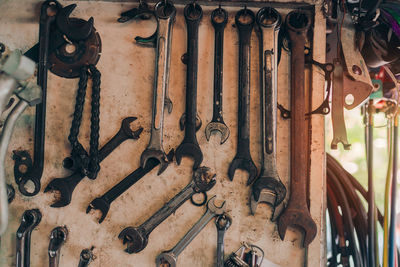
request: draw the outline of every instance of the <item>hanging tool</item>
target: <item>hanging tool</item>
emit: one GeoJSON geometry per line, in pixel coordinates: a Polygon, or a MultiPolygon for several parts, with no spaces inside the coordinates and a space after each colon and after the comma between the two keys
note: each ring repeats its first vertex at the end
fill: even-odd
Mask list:
{"type": "Polygon", "coordinates": [[[255,245],[246,243],[247,242],[243,242],[243,245],[235,252],[231,254],[224,264],[225,267],[261,267],[264,257],[264,251],[259,247],[255,245]]]}

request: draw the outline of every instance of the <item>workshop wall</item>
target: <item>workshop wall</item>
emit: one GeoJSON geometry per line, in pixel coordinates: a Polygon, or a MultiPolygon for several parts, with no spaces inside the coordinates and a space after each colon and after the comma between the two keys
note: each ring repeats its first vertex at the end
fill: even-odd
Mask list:
{"type": "MultiPolygon", "coordinates": [[[[15,199],[10,205],[10,225],[1,240],[0,266],[15,266],[15,233],[20,223],[22,212],[27,209],[39,208],[43,215],[42,221],[32,235],[31,266],[48,266],[47,252],[50,232],[55,226],[66,225],[70,234],[61,250],[60,266],[78,266],[80,250],[94,246],[95,261],[89,266],[154,266],[155,258],[161,251],[171,249],[205,212],[205,207],[196,207],[188,201],[151,233],[148,246],[138,254],[128,255],[117,235],[126,227],[139,225],[160,208],[189,182],[192,176],[192,159],[184,158],[180,166],[175,163],[171,164],[164,173],[157,177],[158,166],[113,203],[103,224],[98,224],[98,213],[85,214],[88,204],[138,167],[141,153],[147,146],[150,134],[151,111],[155,50],[135,44],[134,36],[150,36],[156,28],[155,20],[145,21],[136,20],[126,23],[117,23],[120,13],[134,7],[138,3],[116,3],[88,1],[78,1],[72,16],[87,19],[93,15],[95,28],[99,32],[102,42],[102,53],[97,67],[101,72],[100,145],[104,144],[118,131],[122,119],[129,116],[137,116],[136,127],[143,126],[144,130],[139,140],[130,140],[122,144],[101,163],[101,170],[96,181],[85,178],[75,189],[70,205],[59,209],[50,207],[56,196],[52,193],[43,193],[43,189],[53,178],[69,176],[70,172],[62,167],[62,160],[71,153],[68,138],[74,108],[78,79],[65,79],[49,73],[47,104],[45,169],[42,179],[42,191],[34,197],[24,197],[17,190],[15,199]]],[[[229,181],[227,174],[229,164],[236,154],[237,130],[238,36],[236,28],[232,27],[235,13],[241,8],[225,8],[229,13],[229,21],[225,30],[224,49],[224,77],[223,98],[224,120],[230,130],[230,136],[225,144],[220,145],[220,134],[212,135],[208,143],[203,130],[212,117],[213,96],[214,30],[209,19],[214,6],[203,6],[203,17],[199,31],[198,113],[202,121],[202,127],[197,133],[197,138],[204,155],[203,166],[211,167],[217,175],[217,184],[207,195],[217,195],[217,200],[226,200],[227,210],[234,220],[225,237],[225,251],[226,255],[238,249],[242,240],[261,246],[265,253],[265,259],[279,266],[323,266],[325,254],[323,221],[324,217],[324,119],[320,114],[312,117],[311,179],[310,183],[311,213],[318,226],[318,235],[307,250],[299,249],[302,240],[300,231],[288,230],[285,241],[279,239],[276,224],[270,221],[271,208],[264,204],[259,205],[255,216],[250,215],[249,203],[250,189],[246,184],[248,176],[246,172],[237,169],[233,182],[229,181]]],[[[186,66],[181,62],[181,57],[186,51],[186,27],[183,15],[183,6],[177,5],[177,14],[173,32],[169,93],[174,105],[171,114],[165,113],[164,124],[164,148],[167,152],[180,144],[185,133],[179,129],[179,120],[185,109],[186,66]]],[[[24,52],[38,41],[38,25],[41,1],[29,0],[18,1],[0,0],[0,41],[13,49],[19,48],[24,52]]],[[[213,266],[215,262],[217,234],[215,224],[211,221],[205,228],[179,256],[178,265],[198,267],[213,266]]],[[[251,155],[259,170],[261,161],[258,38],[253,30],[251,41],[251,155]]],[[[10,146],[6,162],[7,170],[7,182],[17,188],[14,181],[12,151],[18,149],[33,149],[34,108],[29,108],[19,119],[10,146]]],[[[281,178],[289,190],[289,167],[290,121],[278,117],[278,169],[281,178]]],[[[290,78],[290,57],[284,50],[279,67],[278,92],[278,102],[289,108],[290,78]]],[[[317,60],[324,61],[325,43],[325,21],[317,3],[314,30],[313,56],[317,60]]],[[[314,69],[308,76],[308,84],[313,84],[313,106],[318,106],[324,95],[323,77],[314,69]]],[[[80,140],[87,148],[90,132],[90,93],[86,93],[85,109],[81,129],[80,140]]],[[[284,17],[291,9],[278,9],[284,17]]],[[[59,1],[63,5],[69,5],[72,1],[59,1]]]]}

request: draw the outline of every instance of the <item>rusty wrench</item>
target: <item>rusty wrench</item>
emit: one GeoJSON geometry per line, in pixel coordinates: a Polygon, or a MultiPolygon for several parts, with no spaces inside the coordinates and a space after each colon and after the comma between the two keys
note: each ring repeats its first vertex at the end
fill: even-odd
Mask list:
{"type": "Polygon", "coordinates": [[[270,220],[275,221],[279,215],[278,209],[274,209],[282,203],[286,195],[286,188],[280,179],[277,168],[276,147],[277,135],[277,78],[278,66],[277,62],[278,50],[278,36],[281,23],[281,15],[274,9],[270,7],[266,7],[259,10],[256,17],[256,21],[259,27],[260,41],[260,55],[261,99],[261,119],[262,153],[262,165],[261,172],[259,176],[252,186],[251,206],[251,213],[255,214],[258,203],[265,202],[273,207],[273,213],[270,220]]]}
{"type": "Polygon", "coordinates": [[[50,236],[50,241],[48,250],[49,258],[49,267],[55,267],[59,266],[60,252],[61,248],[64,244],[67,238],[68,234],[68,230],[66,226],[60,226],[53,229],[50,236]]]}
{"type": "Polygon", "coordinates": [[[306,247],[312,242],[316,235],[317,231],[317,227],[309,211],[307,202],[308,158],[309,154],[307,152],[308,146],[306,113],[305,80],[305,59],[304,50],[306,39],[306,35],[310,27],[311,21],[310,15],[304,11],[299,10],[290,12],[286,18],[286,25],[291,43],[291,134],[291,153],[290,157],[291,181],[291,191],[288,205],[279,218],[278,225],[278,231],[281,239],[283,240],[288,226],[298,227],[304,231],[303,247],[306,247]]]}

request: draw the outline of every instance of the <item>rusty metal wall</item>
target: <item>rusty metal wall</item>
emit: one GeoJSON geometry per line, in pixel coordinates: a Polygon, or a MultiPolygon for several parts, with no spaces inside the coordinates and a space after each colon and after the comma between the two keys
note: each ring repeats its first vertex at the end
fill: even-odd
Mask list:
{"type": "MultiPolygon", "coordinates": [[[[120,231],[127,226],[138,226],[185,186],[190,181],[192,172],[192,160],[184,158],[180,166],[174,163],[160,176],[156,175],[157,167],[113,203],[105,221],[99,225],[95,214],[86,214],[85,209],[92,199],[101,195],[119,181],[138,167],[140,155],[148,143],[151,114],[152,91],[154,67],[154,49],[142,47],[134,43],[134,37],[151,35],[155,28],[155,21],[137,21],[121,24],[116,21],[120,14],[137,4],[85,1],[80,1],[72,15],[86,19],[93,15],[95,26],[102,39],[102,55],[97,66],[102,73],[101,96],[100,144],[106,143],[117,131],[123,118],[129,116],[138,116],[138,123],[146,129],[138,141],[127,141],[102,162],[97,180],[84,179],[75,189],[70,206],[58,209],[49,207],[54,198],[53,194],[43,193],[43,188],[54,178],[67,176],[69,172],[62,168],[62,160],[69,155],[70,149],[67,139],[73,112],[78,79],[63,79],[50,73],[48,84],[45,169],[42,179],[42,191],[35,197],[24,197],[18,192],[10,207],[10,226],[1,239],[0,266],[15,266],[15,233],[24,209],[39,208],[43,214],[42,221],[32,235],[31,262],[33,267],[48,265],[47,249],[50,231],[58,225],[67,225],[70,234],[61,252],[60,266],[77,266],[81,249],[93,246],[96,259],[90,266],[154,266],[156,256],[162,251],[172,248],[200,217],[205,211],[205,207],[196,207],[187,202],[151,233],[147,248],[139,254],[131,255],[123,252],[124,247],[117,237],[120,231]]],[[[225,31],[224,54],[224,119],[232,134],[224,145],[219,145],[220,136],[212,136],[210,142],[205,141],[204,127],[212,118],[214,34],[210,21],[210,14],[214,7],[205,7],[199,38],[198,111],[204,125],[196,135],[204,155],[203,165],[213,168],[217,174],[217,184],[209,193],[227,201],[228,211],[233,218],[233,223],[225,238],[225,250],[227,254],[237,249],[244,240],[262,246],[267,260],[280,266],[324,266],[324,242],[324,118],[319,115],[313,117],[311,188],[311,212],[318,225],[318,235],[307,251],[300,249],[301,236],[298,231],[288,231],[285,241],[280,241],[276,225],[268,220],[272,212],[267,205],[260,205],[255,216],[251,215],[248,207],[250,188],[246,187],[247,173],[238,170],[232,183],[227,176],[228,167],[236,152],[237,126],[238,33],[232,25],[237,8],[228,8],[229,21],[225,31]]],[[[173,35],[170,86],[170,96],[174,104],[173,113],[165,115],[164,146],[166,151],[178,147],[184,134],[179,128],[179,118],[184,111],[186,66],[181,62],[181,57],[186,51],[186,28],[183,15],[183,6],[179,5],[173,35]]],[[[31,0],[0,0],[0,40],[12,49],[19,48],[25,51],[38,41],[38,15],[41,1],[31,0]]],[[[209,223],[179,257],[179,266],[213,266],[216,253],[216,229],[214,223],[209,223]]],[[[258,169],[261,161],[260,146],[260,132],[258,39],[254,31],[252,36],[251,97],[251,152],[258,169]]],[[[8,182],[14,185],[12,151],[16,149],[32,149],[34,109],[30,107],[19,120],[10,145],[6,162],[8,182]]],[[[278,167],[281,178],[288,187],[289,169],[289,122],[278,117],[278,167]]],[[[279,68],[278,102],[289,108],[289,55],[284,51],[279,68]]],[[[314,57],[324,62],[325,40],[324,31],[325,23],[317,4],[314,40],[314,57]]],[[[323,96],[323,78],[316,69],[309,76],[313,85],[313,105],[317,107],[323,96]]],[[[80,139],[87,147],[89,137],[90,93],[87,97],[80,139]]],[[[284,15],[290,11],[286,8],[278,9],[284,15]]],[[[60,1],[66,5],[72,1],[60,1]]]]}

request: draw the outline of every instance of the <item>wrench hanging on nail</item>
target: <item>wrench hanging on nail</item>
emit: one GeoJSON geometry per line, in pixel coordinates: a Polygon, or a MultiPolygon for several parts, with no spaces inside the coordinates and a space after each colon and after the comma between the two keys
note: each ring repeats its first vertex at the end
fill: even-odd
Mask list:
{"type": "Polygon", "coordinates": [[[277,78],[278,66],[277,62],[278,48],[278,36],[281,23],[281,15],[274,9],[270,7],[266,7],[259,10],[256,17],[256,21],[259,27],[260,41],[260,50],[261,104],[261,120],[262,154],[262,165],[261,172],[259,176],[252,186],[251,206],[251,213],[255,214],[258,203],[264,202],[272,206],[273,210],[271,220],[275,221],[279,215],[279,212],[274,212],[282,209],[275,209],[279,205],[281,205],[286,195],[286,188],[280,179],[277,168],[276,147],[277,135],[277,78]]]}
{"type": "Polygon", "coordinates": [[[170,59],[173,25],[175,18],[176,10],[172,2],[168,1],[161,1],[156,4],[154,13],[158,24],[156,32],[149,38],[136,37],[135,40],[139,43],[146,43],[153,42],[156,49],[156,59],[155,74],[153,90],[153,101],[152,116],[150,141],[147,147],[141,155],[140,163],[143,169],[150,158],[155,158],[161,163],[158,172],[158,176],[168,167],[169,163],[163,147],[164,105],[166,88],[168,87],[169,81],[170,59]]]}

